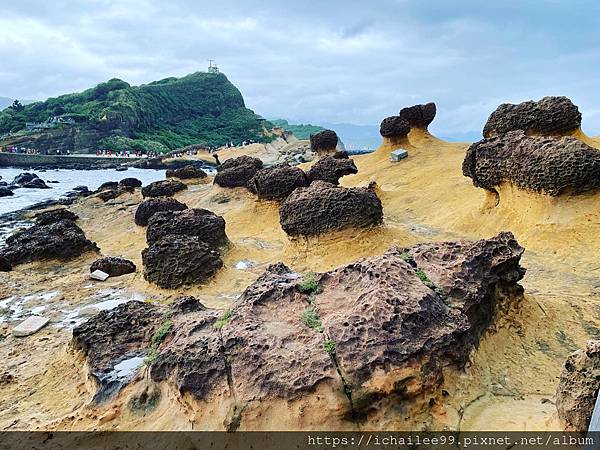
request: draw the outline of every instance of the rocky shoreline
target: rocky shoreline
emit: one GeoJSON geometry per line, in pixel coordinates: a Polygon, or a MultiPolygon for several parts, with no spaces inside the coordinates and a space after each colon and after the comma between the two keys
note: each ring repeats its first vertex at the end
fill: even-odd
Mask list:
{"type": "MultiPolygon", "coordinates": [[[[443,142],[426,131],[436,112],[435,104],[409,106],[381,123],[382,146],[372,154],[350,158],[337,149],[337,137],[331,129],[311,139],[315,161],[297,166],[282,164],[267,167],[261,158],[223,154],[215,176],[205,174],[199,165],[170,172],[168,178],[147,184],[128,178],[105,184],[93,192],[78,192],[67,205],[49,204],[45,210],[27,214],[34,225],[11,236],[0,250],[0,261],[9,271],[0,273],[5,291],[0,299],[6,319],[0,356],[8,361],[0,407],[0,427],[7,429],[82,430],[358,430],[483,430],[491,417],[514,429],[583,428],[589,420],[588,407],[597,390],[594,343],[572,357],[568,356],[600,333],[597,257],[597,190],[585,180],[594,178],[571,168],[588,165],[590,150],[571,152],[569,158],[545,158],[546,164],[526,165],[537,154],[522,150],[541,141],[548,152],[559,154],[565,143],[578,147],[598,145],[592,138],[572,136],[526,136],[519,122],[499,108],[487,130],[496,134],[470,146],[443,142]],[[13,336],[14,325],[34,314],[48,318],[48,325],[27,337],[13,336]],[[407,150],[407,159],[391,160],[390,151],[407,150]],[[27,391],[28,397],[15,402],[16,393],[27,391]],[[501,199],[490,205],[489,193],[501,199]]],[[[570,129],[546,121],[574,114],[546,114],[567,103],[544,99],[538,121],[528,122],[537,131],[570,129]]]]}

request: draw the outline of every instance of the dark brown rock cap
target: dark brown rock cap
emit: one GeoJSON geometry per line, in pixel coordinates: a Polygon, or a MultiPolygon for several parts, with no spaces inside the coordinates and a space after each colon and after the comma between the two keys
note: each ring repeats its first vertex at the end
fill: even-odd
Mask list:
{"type": "Polygon", "coordinates": [[[178,211],[187,209],[187,205],[171,197],[165,197],[163,198],[152,198],[145,200],[139,204],[135,214],[135,224],[141,226],[146,226],[150,218],[156,213],[160,211],[178,211]]]}
{"type": "Polygon", "coordinates": [[[179,181],[173,180],[161,180],[150,183],[142,188],[142,195],[144,198],[148,197],[152,197],[173,196],[177,192],[187,189],[187,185],[179,181]]]}
{"type": "Polygon", "coordinates": [[[287,164],[279,165],[259,170],[248,183],[248,189],[257,195],[260,199],[271,200],[283,200],[289,196],[294,190],[300,187],[304,187],[308,185],[307,177],[303,170],[297,167],[293,167],[287,164]]]}
{"type": "Polygon", "coordinates": [[[528,101],[517,104],[503,103],[490,115],[483,129],[483,134],[485,138],[517,130],[521,130],[528,134],[548,135],[553,136],[568,134],[581,126],[581,114],[576,106],[565,96],[549,96],[537,101],[528,101]]]}
{"type": "Polygon", "coordinates": [[[103,257],[93,262],[89,269],[91,273],[97,270],[104,272],[112,277],[116,277],[135,272],[136,268],[135,264],[131,261],[120,257],[103,257]]]}
{"type": "Polygon", "coordinates": [[[511,182],[518,187],[554,196],[565,194],[577,194],[600,188],[600,151],[573,137],[554,138],[541,136],[528,136],[520,130],[485,139],[471,145],[467,151],[462,167],[464,175],[472,179],[475,186],[495,192],[495,187],[505,181],[511,182]]]}
{"type": "Polygon", "coordinates": [[[338,142],[338,137],[334,130],[323,130],[323,131],[310,135],[310,146],[312,151],[316,153],[331,153],[335,152],[338,142]]]}
{"type": "Polygon", "coordinates": [[[260,159],[244,155],[239,157],[228,159],[217,167],[218,172],[215,176],[213,183],[226,188],[245,187],[249,184],[248,183],[263,166],[263,163],[260,159]]]}
{"type": "Polygon", "coordinates": [[[430,103],[416,105],[408,107],[402,108],[399,113],[399,117],[407,121],[411,127],[416,128],[427,129],[428,125],[434,120],[436,113],[436,104],[432,102],[428,102],[430,103]]]}
{"type": "Polygon", "coordinates": [[[407,120],[399,116],[391,116],[384,119],[383,120],[380,125],[380,133],[382,137],[387,138],[394,139],[406,137],[410,131],[411,127],[407,120]]]}

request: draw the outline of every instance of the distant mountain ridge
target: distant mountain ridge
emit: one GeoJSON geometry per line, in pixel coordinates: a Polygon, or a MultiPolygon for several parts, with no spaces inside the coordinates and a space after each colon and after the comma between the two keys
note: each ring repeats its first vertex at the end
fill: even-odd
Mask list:
{"type": "Polygon", "coordinates": [[[68,94],[27,105],[19,110],[8,108],[0,112],[0,135],[11,133],[0,142],[0,146],[17,145],[34,148],[43,153],[78,153],[95,152],[98,148],[114,150],[138,150],[163,152],[193,144],[202,144],[209,147],[232,143],[237,144],[249,140],[262,142],[272,140],[268,132],[272,125],[246,107],[240,91],[221,73],[196,72],[181,78],[172,77],[135,87],[120,79],[112,79],[80,93],[68,94]]]}

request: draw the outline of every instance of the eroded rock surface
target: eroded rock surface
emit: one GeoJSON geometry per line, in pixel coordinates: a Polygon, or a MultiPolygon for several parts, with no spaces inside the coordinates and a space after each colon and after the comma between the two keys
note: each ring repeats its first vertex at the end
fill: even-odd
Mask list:
{"type": "Polygon", "coordinates": [[[338,137],[334,130],[324,130],[310,136],[310,146],[312,151],[318,154],[334,153],[336,150],[338,142],[338,137]]]}
{"type": "Polygon", "coordinates": [[[505,133],[510,131],[521,130],[528,134],[555,135],[562,135],[573,131],[580,127],[582,116],[577,107],[567,97],[559,96],[549,96],[537,101],[529,101],[517,104],[501,104],[489,117],[484,127],[483,134],[485,138],[505,133]]]}
{"type": "Polygon", "coordinates": [[[162,211],[179,211],[187,209],[187,205],[167,196],[166,198],[153,198],[145,200],[139,204],[135,214],[135,224],[141,226],[146,226],[150,218],[156,213],[162,211]]]}
{"type": "Polygon", "coordinates": [[[88,251],[99,251],[95,243],[87,239],[83,231],[71,220],[63,220],[43,225],[35,225],[8,237],[4,248],[0,249],[0,256],[5,257],[12,265],[39,260],[54,259],[67,260],[79,256],[88,251]]]}
{"type": "Polygon", "coordinates": [[[218,172],[215,176],[214,183],[222,187],[232,188],[237,187],[246,187],[248,183],[263,166],[262,162],[260,159],[244,155],[236,158],[228,159],[217,167],[218,172]]]}
{"type": "Polygon", "coordinates": [[[314,181],[309,187],[296,189],[285,201],[280,208],[280,223],[285,232],[290,235],[315,235],[350,227],[367,227],[380,224],[383,219],[383,211],[381,202],[373,190],[366,188],[345,188],[322,181],[314,181]]]}
{"type": "Polygon", "coordinates": [[[90,272],[100,270],[112,277],[116,277],[135,272],[136,268],[135,264],[131,261],[120,257],[103,257],[93,262],[90,268],[90,272]]]}
{"type": "Polygon", "coordinates": [[[129,178],[125,178],[119,181],[118,185],[134,188],[141,187],[142,185],[142,181],[136,178],[130,177],[129,178]]]}
{"type": "Polygon", "coordinates": [[[173,180],[161,180],[153,182],[142,188],[142,193],[143,197],[161,197],[163,196],[168,197],[172,196],[177,192],[187,189],[187,185],[179,181],[173,180]]]}
{"type": "Polygon", "coordinates": [[[403,118],[399,116],[391,116],[384,119],[383,120],[380,125],[380,133],[382,137],[387,138],[399,138],[406,137],[410,131],[411,127],[408,121],[403,118]]]}
{"type": "Polygon", "coordinates": [[[6,257],[0,256],[0,272],[8,272],[12,270],[12,265],[11,263],[6,257]]]}
{"type": "Polygon", "coordinates": [[[597,395],[600,388],[600,340],[590,340],[587,344],[585,349],[578,350],[569,356],[565,363],[563,370],[561,374],[556,396],[556,404],[559,418],[571,429],[578,431],[586,431],[588,427],[593,411],[597,395]]]}
{"type": "Polygon", "coordinates": [[[307,177],[310,182],[321,180],[335,185],[339,185],[339,179],[344,176],[358,173],[358,170],[353,160],[349,158],[347,154],[345,154],[345,159],[342,155],[326,156],[317,161],[309,170],[307,173],[307,177]]]}
{"type": "Polygon", "coordinates": [[[431,102],[430,103],[415,105],[410,107],[406,107],[400,110],[399,117],[407,121],[411,127],[425,129],[427,129],[428,125],[432,122],[436,114],[436,107],[435,103],[431,102]]]}
{"type": "Polygon", "coordinates": [[[144,277],[147,281],[152,282],[163,288],[175,288],[179,286],[207,282],[223,265],[219,253],[211,248],[208,244],[196,236],[185,236],[169,234],[142,251],[142,258],[144,269],[144,277]]]}
{"type": "Polygon", "coordinates": [[[38,225],[45,225],[64,220],[76,221],[80,218],[76,214],[65,208],[59,208],[41,212],[35,215],[35,223],[38,225]]]}
{"type": "Polygon", "coordinates": [[[249,182],[248,185],[249,190],[257,195],[260,199],[275,200],[282,200],[286,198],[296,189],[300,187],[304,187],[308,185],[306,174],[300,168],[292,167],[286,164],[275,166],[259,170],[249,182]]]}
{"type": "Polygon", "coordinates": [[[171,178],[172,177],[182,179],[202,179],[208,177],[205,171],[200,168],[192,165],[188,165],[180,168],[170,169],[166,170],[166,178],[171,178]]]}
{"type": "Polygon", "coordinates": [[[491,190],[504,181],[512,182],[518,187],[546,193],[552,196],[557,196],[564,193],[580,193],[600,187],[600,151],[572,137],[551,138],[539,136],[529,137],[522,131],[514,131],[495,137],[484,139],[471,145],[467,151],[463,165],[463,174],[472,179],[475,186],[491,190]]]}
{"type": "Polygon", "coordinates": [[[393,248],[380,256],[366,258],[323,274],[316,274],[310,282],[281,263],[270,266],[239,298],[228,312],[205,308],[192,297],[181,298],[171,306],[136,306],[134,315],[123,305],[119,314],[102,313],[74,331],[74,341],[86,353],[92,373],[104,370],[124,357],[148,347],[148,339],[158,328],[158,315],[169,316],[173,325],[158,350],[150,369],[151,380],[171,382],[182,394],[191,394],[197,401],[210,401],[212,410],[221,415],[225,429],[234,430],[246,421],[266,427],[282,409],[270,408],[278,401],[304,401],[305,413],[310,415],[310,408],[320,408],[319,397],[327,394],[327,405],[339,422],[365,420],[375,414],[411,414],[409,401],[416,396],[440,394],[444,368],[462,369],[481,335],[494,320],[499,304],[521,299],[522,289],[518,283],[524,273],[519,264],[523,250],[508,232],[487,240],[423,244],[410,248],[393,248]],[[117,343],[114,348],[105,342],[109,335],[117,343]],[[425,281],[418,271],[427,275],[425,281]]]}
{"type": "Polygon", "coordinates": [[[228,241],[225,231],[225,220],[221,217],[206,209],[185,209],[180,211],[164,211],[155,213],[149,220],[146,232],[147,241],[150,245],[168,235],[172,234],[192,236],[196,236],[209,245],[215,248],[226,244],[228,241]]]}

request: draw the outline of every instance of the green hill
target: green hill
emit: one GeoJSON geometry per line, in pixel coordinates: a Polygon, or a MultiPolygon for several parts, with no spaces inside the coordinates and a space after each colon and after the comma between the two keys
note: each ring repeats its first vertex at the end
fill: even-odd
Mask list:
{"type": "Polygon", "coordinates": [[[0,112],[0,134],[5,136],[0,146],[14,144],[36,148],[42,152],[94,152],[99,148],[109,148],[113,150],[148,150],[165,151],[193,144],[217,146],[230,142],[239,143],[245,140],[266,141],[270,139],[265,130],[273,126],[245,107],[242,95],[224,74],[198,72],[181,78],[169,78],[139,86],[131,86],[120,79],[112,79],[80,93],[68,94],[17,108],[9,107],[0,112]]]}
{"type": "Polygon", "coordinates": [[[291,132],[299,139],[309,139],[311,134],[314,134],[320,131],[324,130],[324,128],[319,126],[308,124],[289,124],[288,120],[281,119],[269,120],[273,125],[282,128],[287,131],[291,132]]]}

